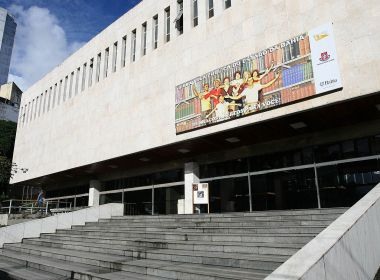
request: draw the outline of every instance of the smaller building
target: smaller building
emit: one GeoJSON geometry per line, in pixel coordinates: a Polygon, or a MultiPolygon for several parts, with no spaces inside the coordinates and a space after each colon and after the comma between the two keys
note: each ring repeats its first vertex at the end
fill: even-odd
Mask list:
{"type": "Polygon", "coordinates": [[[18,120],[19,108],[21,100],[22,91],[19,88],[14,82],[9,82],[11,83],[4,84],[0,86],[0,119],[15,122],[17,123],[18,120]]]}

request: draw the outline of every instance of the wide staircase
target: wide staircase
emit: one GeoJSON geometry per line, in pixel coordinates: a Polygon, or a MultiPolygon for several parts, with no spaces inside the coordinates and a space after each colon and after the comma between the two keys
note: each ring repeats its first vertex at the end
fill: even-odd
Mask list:
{"type": "Polygon", "coordinates": [[[0,253],[0,263],[10,275],[10,279],[87,279],[91,280],[116,279],[198,279],[212,280],[217,279],[263,279],[324,229],[347,209],[343,208],[331,208],[329,209],[320,209],[217,214],[154,216],[126,216],[101,220],[95,223],[88,223],[84,226],[73,226],[71,230],[59,230],[53,234],[42,234],[40,238],[24,239],[22,243],[12,244],[5,244],[0,253]]]}

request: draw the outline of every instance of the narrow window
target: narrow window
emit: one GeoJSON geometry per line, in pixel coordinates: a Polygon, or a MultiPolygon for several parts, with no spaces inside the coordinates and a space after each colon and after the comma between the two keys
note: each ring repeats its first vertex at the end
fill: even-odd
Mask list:
{"type": "Polygon", "coordinates": [[[57,88],[57,84],[55,84],[54,87],[53,95],[52,106],[52,110],[54,108],[56,101],[57,88]]]}
{"type": "Polygon", "coordinates": [[[98,82],[99,82],[100,76],[100,70],[101,58],[101,54],[100,52],[97,56],[96,74],[96,78],[95,81],[98,82]]]}
{"type": "Polygon", "coordinates": [[[46,109],[46,105],[47,101],[46,103],[47,98],[47,94],[48,92],[49,91],[45,90],[44,96],[43,100],[44,98],[43,103],[43,111],[41,112],[45,113],[46,109]]]}
{"type": "Polygon", "coordinates": [[[79,80],[80,74],[80,68],[77,68],[75,80],[75,95],[79,94],[78,93],[79,88],[79,84],[80,78],[79,80]]]}
{"type": "Polygon", "coordinates": [[[146,43],[147,41],[147,24],[146,22],[142,24],[142,43],[141,41],[142,45],[142,56],[146,55],[146,51],[147,47],[146,43]]]}
{"type": "Polygon", "coordinates": [[[51,102],[52,98],[52,87],[49,88],[48,100],[47,107],[47,111],[51,110],[50,109],[51,102]]]}
{"type": "Polygon", "coordinates": [[[30,122],[30,117],[31,107],[30,109],[31,105],[29,104],[31,104],[29,101],[28,105],[27,109],[28,107],[28,109],[26,117],[26,123],[30,122]]]}
{"type": "Polygon", "coordinates": [[[37,96],[36,101],[36,108],[34,114],[34,118],[38,118],[36,117],[40,115],[38,113],[40,105],[39,99],[41,98],[38,96],[37,96]]]}
{"type": "Polygon", "coordinates": [[[26,123],[25,122],[25,114],[27,105],[25,105],[23,110],[22,119],[22,124],[26,123]]]}
{"type": "Polygon", "coordinates": [[[84,91],[85,90],[86,76],[87,67],[87,63],[84,63],[83,66],[81,86],[81,91],[84,91]]]}
{"type": "Polygon", "coordinates": [[[31,113],[30,120],[33,120],[34,119],[35,111],[36,111],[35,108],[35,99],[32,100],[31,113]]]}
{"type": "Polygon", "coordinates": [[[89,74],[88,83],[88,87],[91,87],[92,85],[93,68],[94,63],[94,59],[93,57],[90,61],[89,68],[89,74]]]}
{"type": "Polygon", "coordinates": [[[136,29],[132,31],[131,46],[131,61],[134,62],[136,58],[136,29]]]}
{"type": "Polygon", "coordinates": [[[33,99],[30,103],[29,101],[30,106],[29,104],[30,108],[29,109],[28,122],[30,123],[32,119],[33,107],[33,101],[34,101],[33,99]]]}
{"type": "Polygon", "coordinates": [[[74,73],[73,71],[70,75],[70,78],[69,91],[68,99],[72,97],[73,84],[74,80],[74,73]]]}
{"type": "Polygon", "coordinates": [[[41,110],[42,106],[43,102],[42,104],[43,98],[43,93],[41,93],[40,98],[40,102],[38,112],[38,118],[41,114],[41,110]]]}
{"type": "Polygon", "coordinates": [[[18,123],[19,125],[22,124],[23,120],[23,117],[24,107],[21,107],[20,110],[19,114],[19,118],[18,123]]]}
{"type": "Polygon", "coordinates": [[[225,8],[226,9],[230,8],[231,6],[231,0],[224,0],[225,8]]]}
{"type": "Polygon", "coordinates": [[[183,34],[183,0],[177,0],[177,17],[175,19],[175,27],[177,30],[177,34],[179,35],[183,34]]]}
{"type": "Polygon", "coordinates": [[[212,18],[214,15],[214,1],[212,0],[208,0],[208,18],[212,18]]]}
{"type": "Polygon", "coordinates": [[[158,46],[158,15],[155,15],[153,18],[153,49],[156,49],[158,46]]]}
{"type": "Polygon", "coordinates": [[[27,104],[24,106],[24,111],[22,120],[23,124],[26,123],[27,109],[28,109],[27,104]]]}
{"type": "Polygon", "coordinates": [[[165,42],[169,42],[170,40],[170,7],[167,7],[165,10],[165,42]]]}
{"type": "Polygon", "coordinates": [[[34,111],[33,119],[36,119],[37,118],[38,108],[39,96],[37,96],[35,100],[34,111]]]}
{"type": "Polygon", "coordinates": [[[127,38],[125,35],[122,39],[122,43],[121,58],[121,67],[125,67],[126,63],[126,42],[127,38]]]}
{"type": "Polygon", "coordinates": [[[63,81],[61,80],[60,79],[59,86],[57,101],[57,105],[61,104],[60,103],[62,92],[62,85],[63,81]]]}
{"type": "Polygon", "coordinates": [[[112,66],[112,72],[116,72],[117,68],[117,58],[118,46],[118,42],[115,42],[113,45],[113,51],[112,66]]]}
{"type": "Polygon", "coordinates": [[[197,0],[193,0],[193,27],[196,27],[198,24],[198,2],[197,0]]]}
{"type": "Polygon", "coordinates": [[[63,98],[63,103],[66,99],[67,90],[68,82],[68,76],[65,77],[64,85],[63,98]]]}
{"type": "Polygon", "coordinates": [[[106,48],[105,51],[104,69],[103,74],[103,78],[106,78],[108,76],[108,72],[109,56],[109,48],[106,48]]]}

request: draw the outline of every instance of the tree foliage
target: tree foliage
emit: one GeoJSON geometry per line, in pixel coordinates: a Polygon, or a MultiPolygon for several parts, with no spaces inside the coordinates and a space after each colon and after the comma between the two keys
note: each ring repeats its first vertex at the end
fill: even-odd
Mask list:
{"type": "Polygon", "coordinates": [[[16,133],[17,124],[9,121],[0,120],[0,194],[6,193],[9,185],[9,181],[12,175],[14,167],[12,163],[13,152],[16,133]]]}
{"type": "Polygon", "coordinates": [[[12,159],[13,153],[14,145],[16,134],[17,124],[9,121],[0,120],[0,156],[4,156],[8,158],[8,159],[12,159]]]}

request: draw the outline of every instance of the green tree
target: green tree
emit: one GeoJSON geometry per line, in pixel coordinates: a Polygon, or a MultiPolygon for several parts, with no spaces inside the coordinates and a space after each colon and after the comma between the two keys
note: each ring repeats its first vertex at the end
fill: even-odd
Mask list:
{"type": "Polygon", "coordinates": [[[6,194],[9,186],[9,180],[12,175],[12,167],[13,169],[12,161],[14,145],[16,134],[17,124],[9,121],[0,120],[0,195],[6,194]]]}

